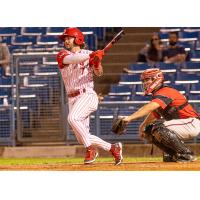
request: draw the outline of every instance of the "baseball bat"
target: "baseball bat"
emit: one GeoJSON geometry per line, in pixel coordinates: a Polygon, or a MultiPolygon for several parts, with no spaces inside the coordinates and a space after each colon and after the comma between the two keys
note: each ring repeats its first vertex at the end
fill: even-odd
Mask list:
{"type": "MultiPolygon", "coordinates": [[[[121,30],[107,45],[102,49],[104,52],[108,51],[113,45],[114,44],[118,41],[119,41],[120,38],[125,34],[124,30],[121,30]]],[[[96,56],[94,59],[95,61],[99,59],[97,57],[96,56]]]]}
{"type": "Polygon", "coordinates": [[[118,41],[119,41],[120,37],[121,39],[122,37],[125,33],[124,30],[121,30],[108,44],[104,47],[103,51],[105,52],[110,49],[113,45],[114,44],[118,41]]]}

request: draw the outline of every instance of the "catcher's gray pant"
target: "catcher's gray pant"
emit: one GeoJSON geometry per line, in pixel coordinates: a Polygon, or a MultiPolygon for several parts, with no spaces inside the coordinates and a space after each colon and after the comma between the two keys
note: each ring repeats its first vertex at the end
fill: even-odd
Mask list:
{"type": "Polygon", "coordinates": [[[83,93],[73,98],[69,98],[68,100],[69,108],[68,121],[72,128],[74,132],[79,143],[84,145],[86,147],[90,147],[88,146],[93,145],[102,148],[108,152],[111,148],[111,144],[103,140],[96,136],[90,134],[89,129],[90,129],[89,124],[89,117],[91,113],[97,110],[98,104],[98,98],[97,94],[93,91],[86,91],[86,93],[83,93]]]}
{"type": "Polygon", "coordinates": [[[200,133],[200,120],[196,118],[189,118],[185,119],[176,119],[164,122],[165,127],[175,132],[180,139],[184,140],[191,139],[199,135],[200,133]]]}

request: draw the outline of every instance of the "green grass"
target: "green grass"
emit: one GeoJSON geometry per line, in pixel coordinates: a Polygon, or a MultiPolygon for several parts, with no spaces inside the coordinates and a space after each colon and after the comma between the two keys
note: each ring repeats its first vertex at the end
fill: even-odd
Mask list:
{"type": "MultiPolygon", "coordinates": [[[[83,158],[0,158],[0,165],[35,165],[52,164],[56,164],[79,163],[83,163],[83,158]]],[[[142,162],[149,161],[147,162],[154,161],[161,161],[161,158],[146,158],[142,157],[142,158],[137,157],[139,158],[126,157],[125,159],[124,157],[124,162],[142,162]]],[[[95,161],[99,163],[104,162],[113,162],[113,158],[99,158],[95,161]]]]}
{"type": "MultiPolygon", "coordinates": [[[[78,163],[82,164],[84,158],[80,157],[82,158],[0,158],[0,165],[32,165],[57,164],[63,164],[78,163]]],[[[162,158],[160,157],[125,157],[124,160],[124,162],[149,162],[162,161],[162,158]]],[[[106,162],[113,162],[113,158],[98,158],[96,161],[97,163],[106,162]]],[[[198,157],[198,161],[200,158],[200,157],[198,157]]]]}

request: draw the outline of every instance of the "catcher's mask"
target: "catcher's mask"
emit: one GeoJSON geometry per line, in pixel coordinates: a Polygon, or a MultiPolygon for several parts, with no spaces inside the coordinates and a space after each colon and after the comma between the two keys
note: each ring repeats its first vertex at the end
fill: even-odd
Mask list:
{"type": "Polygon", "coordinates": [[[144,95],[148,95],[153,92],[156,88],[162,84],[163,84],[164,80],[164,76],[161,70],[157,68],[151,68],[153,69],[148,69],[144,71],[141,75],[141,79],[144,93],[144,95]]]}
{"type": "Polygon", "coordinates": [[[66,36],[73,37],[75,38],[74,43],[75,41],[75,44],[79,45],[83,45],[84,43],[84,36],[82,32],[77,28],[66,28],[63,33],[63,34],[58,37],[60,38],[63,42],[66,36]]]}

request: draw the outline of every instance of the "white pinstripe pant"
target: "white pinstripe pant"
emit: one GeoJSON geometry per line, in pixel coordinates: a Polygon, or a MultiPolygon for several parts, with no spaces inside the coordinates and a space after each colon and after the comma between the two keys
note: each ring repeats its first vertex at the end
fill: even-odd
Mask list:
{"type": "Polygon", "coordinates": [[[69,107],[68,121],[72,128],[79,143],[85,145],[83,146],[88,147],[91,145],[96,146],[102,148],[107,151],[109,151],[111,147],[111,144],[103,140],[96,136],[90,134],[89,129],[89,117],[91,113],[97,110],[98,104],[98,98],[97,94],[93,91],[94,92],[88,92],[81,94],[76,97],[68,99],[69,107]]]}

